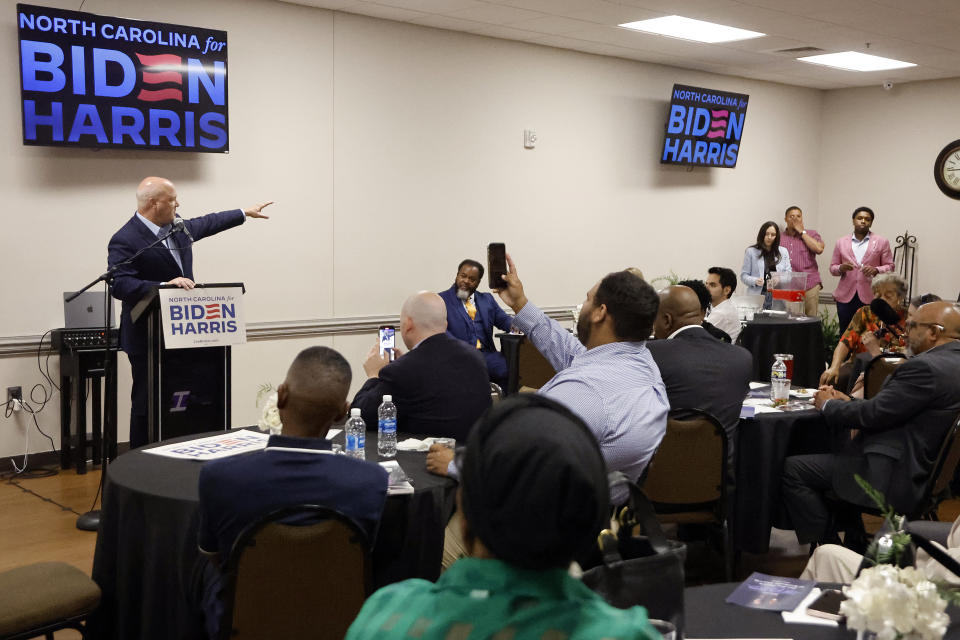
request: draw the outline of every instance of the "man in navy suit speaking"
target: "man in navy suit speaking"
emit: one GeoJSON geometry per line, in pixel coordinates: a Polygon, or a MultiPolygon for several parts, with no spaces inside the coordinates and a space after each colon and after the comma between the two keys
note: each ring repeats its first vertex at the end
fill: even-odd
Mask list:
{"type": "Polygon", "coordinates": [[[454,284],[447,290],[439,293],[447,306],[447,333],[473,346],[480,351],[486,361],[490,380],[505,388],[507,376],[507,367],[505,359],[497,350],[493,340],[493,326],[509,332],[513,317],[505,313],[491,294],[476,292],[484,273],[484,266],[475,260],[465,259],[459,265],[454,284]]]}
{"type": "Polygon", "coordinates": [[[142,322],[134,323],[131,318],[131,310],[155,285],[172,284],[188,290],[194,288],[192,242],[242,224],[247,217],[267,218],[261,210],[273,202],[262,203],[253,207],[214,213],[182,221],[182,226],[174,225],[178,203],[175,185],[164,177],[146,177],[137,188],[137,210],[131,219],[112,236],[108,246],[108,263],[110,268],[119,267],[115,273],[114,296],[122,302],[120,332],[120,348],[127,353],[131,365],[133,382],[131,396],[130,449],[147,444],[147,328],[142,322]],[[125,264],[136,252],[151,244],[176,227],[182,228],[184,232],[169,236],[164,243],[144,252],[135,259],[125,264]]]}

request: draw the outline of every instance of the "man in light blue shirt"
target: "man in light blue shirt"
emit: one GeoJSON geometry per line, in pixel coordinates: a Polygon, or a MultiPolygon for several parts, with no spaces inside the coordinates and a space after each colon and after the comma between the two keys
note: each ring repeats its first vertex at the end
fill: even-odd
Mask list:
{"type": "MultiPolygon", "coordinates": [[[[509,272],[505,277],[505,287],[498,292],[501,299],[516,312],[513,326],[523,331],[558,373],[540,389],[540,393],[565,405],[584,420],[600,445],[603,456],[610,471],[622,471],[633,480],[638,479],[657,448],[665,432],[669,401],[659,370],[644,342],[651,333],[660,301],[653,288],[642,279],[626,271],[608,274],[588,292],[578,319],[578,338],[574,336],[528,301],[512,259],[507,255],[509,272]]],[[[624,496],[612,495],[614,503],[624,496]]]]}

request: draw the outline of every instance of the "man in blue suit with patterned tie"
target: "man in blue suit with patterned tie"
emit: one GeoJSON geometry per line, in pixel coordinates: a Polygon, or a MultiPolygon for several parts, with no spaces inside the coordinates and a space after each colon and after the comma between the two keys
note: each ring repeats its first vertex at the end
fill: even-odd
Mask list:
{"type": "Polygon", "coordinates": [[[465,259],[459,264],[454,284],[447,290],[439,293],[447,306],[447,333],[477,348],[485,358],[490,379],[502,387],[506,387],[507,367],[504,357],[498,352],[493,339],[493,326],[509,332],[512,324],[512,316],[506,314],[490,293],[478,293],[476,290],[484,274],[484,267],[481,263],[471,259],[465,259]]]}
{"type": "Polygon", "coordinates": [[[247,209],[224,211],[182,221],[183,233],[172,234],[161,244],[144,252],[128,263],[136,253],[180,225],[173,225],[178,205],[175,185],[165,178],[149,177],[140,182],[137,191],[137,210],[131,219],[113,235],[108,246],[108,264],[111,269],[116,267],[113,295],[122,302],[120,332],[120,346],[130,359],[133,381],[131,397],[130,447],[135,448],[147,444],[147,331],[144,322],[132,322],[131,310],[153,287],[163,284],[172,284],[188,290],[194,288],[192,243],[243,223],[247,217],[268,218],[260,212],[272,202],[263,203],[247,209]]]}

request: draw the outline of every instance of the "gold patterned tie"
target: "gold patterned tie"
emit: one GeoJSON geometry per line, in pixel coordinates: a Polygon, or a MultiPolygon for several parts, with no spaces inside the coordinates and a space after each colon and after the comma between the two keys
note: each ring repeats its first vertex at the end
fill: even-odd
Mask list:
{"type": "MultiPolygon", "coordinates": [[[[464,303],[467,312],[471,320],[475,319],[477,311],[475,306],[469,297],[464,303]]],[[[476,344],[476,349],[481,349],[482,347],[481,343],[479,339],[477,339],[476,344]]]]}

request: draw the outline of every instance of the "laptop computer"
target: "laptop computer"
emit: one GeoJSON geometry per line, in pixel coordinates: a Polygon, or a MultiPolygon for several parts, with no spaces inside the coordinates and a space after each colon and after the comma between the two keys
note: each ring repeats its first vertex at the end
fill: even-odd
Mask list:
{"type": "MultiPolygon", "coordinates": [[[[88,328],[103,328],[105,324],[104,292],[89,291],[80,294],[77,298],[70,302],[65,301],[74,292],[64,292],[64,327],[69,329],[88,328]]],[[[110,328],[115,326],[114,317],[110,318],[110,328]]]]}

